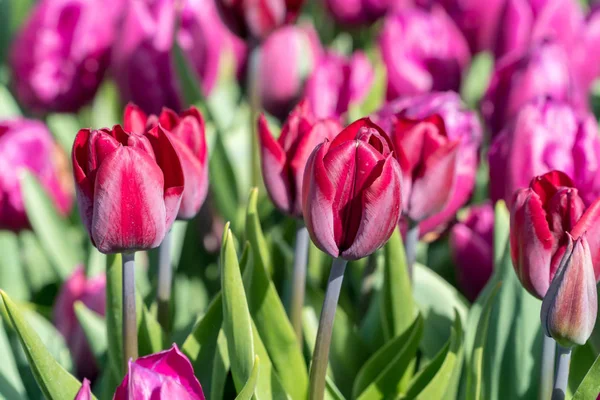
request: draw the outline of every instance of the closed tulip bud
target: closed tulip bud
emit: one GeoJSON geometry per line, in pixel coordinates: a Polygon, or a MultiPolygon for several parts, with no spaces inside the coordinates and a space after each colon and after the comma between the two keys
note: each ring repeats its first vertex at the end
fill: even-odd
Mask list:
{"type": "Polygon", "coordinates": [[[274,138],[263,115],[258,119],[258,130],[262,162],[262,172],[266,188],[275,206],[283,212],[297,218],[302,218],[302,187],[304,171],[308,158],[315,147],[326,139],[332,140],[342,129],[339,123],[334,119],[317,120],[312,113],[308,102],[304,99],[290,114],[283,127],[278,139],[274,138]]]}
{"type": "Polygon", "coordinates": [[[128,372],[114,394],[113,400],[168,400],[172,399],[201,400],[205,399],[201,385],[195,376],[192,365],[185,355],[181,353],[176,344],[172,345],[171,349],[139,358],[134,361],[130,360],[128,364],[128,372]]]}
{"type": "Polygon", "coordinates": [[[600,198],[591,204],[587,209],[569,177],[564,172],[552,171],[532,179],[529,188],[519,190],[515,193],[511,208],[510,240],[511,254],[514,268],[524,288],[537,298],[543,299],[564,255],[568,252],[569,236],[579,237],[588,231],[590,253],[596,281],[600,278],[600,240],[596,231],[599,226],[598,221],[600,217],[600,198]]]}
{"type": "Polygon", "coordinates": [[[342,24],[346,24],[351,25],[372,23],[389,12],[400,9],[410,7],[414,1],[411,0],[326,0],[327,10],[336,21],[342,24]]]}
{"type": "Polygon", "coordinates": [[[402,178],[400,168],[393,155],[391,142],[383,130],[366,118],[356,121],[348,126],[331,141],[326,140],[315,148],[308,161],[305,171],[302,192],[302,203],[305,222],[313,242],[320,249],[333,257],[339,257],[349,260],[359,259],[373,253],[389,239],[399,220],[401,209],[401,184],[402,178]]]}
{"type": "Polygon", "coordinates": [[[74,306],[77,301],[81,301],[86,307],[104,317],[106,309],[106,278],[104,273],[92,278],[86,278],[83,267],[78,266],[71,275],[61,287],[53,309],[53,321],[58,330],[64,337],[75,363],[78,376],[93,379],[98,372],[98,367],[95,361],[83,330],[75,314],[74,306]]]}
{"type": "Polygon", "coordinates": [[[367,96],[371,88],[374,78],[374,69],[366,56],[363,52],[357,51],[348,59],[340,55],[331,52],[322,58],[307,82],[304,96],[309,99],[314,112],[317,118],[339,118],[346,113],[352,104],[360,104],[367,96]]]}
{"type": "Polygon", "coordinates": [[[92,395],[90,386],[90,382],[88,379],[84,379],[82,385],[82,386],[76,395],[74,399],[75,400],[90,400],[92,399],[92,395]]]}
{"type": "Polygon", "coordinates": [[[430,11],[414,8],[405,9],[390,15],[385,18],[379,44],[384,62],[387,68],[387,95],[390,100],[403,96],[412,95],[442,90],[456,90],[460,87],[462,71],[470,64],[470,54],[466,40],[453,22],[441,8],[435,7],[430,11]]]}
{"type": "Polygon", "coordinates": [[[10,59],[16,96],[29,109],[39,113],[54,112],[75,112],[81,107],[92,100],[106,72],[110,58],[110,49],[114,40],[114,32],[122,6],[119,1],[108,1],[110,5],[92,0],[42,0],[37,3],[13,42],[10,54],[10,59]],[[104,18],[97,18],[100,13],[104,18]]]}
{"type": "Polygon", "coordinates": [[[597,312],[597,291],[591,252],[585,234],[574,240],[571,235],[567,233],[568,243],[550,287],[543,299],[541,313],[541,320],[545,335],[551,337],[562,346],[567,348],[577,345],[584,345],[591,335],[596,322],[597,312]]]}
{"type": "Polygon", "coordinates": [[[117,125],[112,129],[91,130],[87,129],[80,130],[75,139],[72,154],[72,159],[79,210],[93,244],[103,253],[129,252],[154,248],[159,245],[170,228],[177,215],[184,187],[184,175],[177,151],[160,125],[142,134],[124,131],[121,126],[117,125]]]}
{"type": "Polygon", "coordinates": [[[124,121],[125,130],[139,134],[143,134],[154,127],[159,123],[166,132],[169,138],[178,154],[183,171],[185,184],[178,213],[176,219],[185,220],[195,217],[206,199],[208,191],[208,152],[206,143],[204,119],[196,107],[192,107],[178,115],[172,110],[164,108],[159,116],[154,115],[148,116],[138,107],[132,104],[128,104],[125,110],[124,121]]]}
{"type": "Polygon", "coordinates": [[[20,118],[16,119],[0,121],[0,229],[8,229],[16,232],[31,227],[26,213],[20,180],[21,172],[27,170],[37,178],[47,193],[60,214],[65,215],[70,212],[73,202],[73,192],[72,183],[68,169],[68,162],[65,154],[54,141],[51,134],[44,124],[38,121],[20,118]]]}
{"type": "Polygon", "coordinates": [[[304,91],[305,83],[321,56],[321,46],[317,35],[312,25],[302,26],[285,26],[271,33],[257,50],[256,57],[250,64],[252,79],[258,84],[257,89],[261,104],[266,111],[282,120],[286,117],[301,97],[304,91]]]}
{"type": "Polygon", "coordinates": [[[539,98],[525,104],[515,117],[493,140],[488,153],[490,173],[490,195],[493,201],[503,199],[509,204],[515,191],[528,186],[530,181],[534,177],[556,169],[564,172],[572,178],[580,196],[586,204],[591,204],[600,194],[600,178],[597,173],[597,167],[600,162],[600,142],[596,120],[592,114],[580,113],[567,103],[546,98],[539,98]]]}

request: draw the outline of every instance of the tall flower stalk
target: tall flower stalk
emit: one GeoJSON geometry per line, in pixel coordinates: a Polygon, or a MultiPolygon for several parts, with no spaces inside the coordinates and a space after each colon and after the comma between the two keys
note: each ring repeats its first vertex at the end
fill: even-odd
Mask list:
{"type": "Polygon", "coordinates": [[[290,310],[290,318],[300,346],[302,347],[302,311],[304,303],[307,268],[307,264],[309,245],[309,238],[308,231],[302,222],[298,222],[296,233],[296,238],[294,254],[294,260],[292,284],[292,290],[290,310]]]}
{"type": "Polygon", "coordinates": [[[169,231],[166,235],[163,241],[159,247],[158,276],[157,299],[157,320],[164,330],[168,332],[170,325],[170,305],[172,282],[172,274],[173,276],[171,261],[172,235],[172,231],[169,231]]]}
{"type": "Polygon", "coordinates": [[[123,300],[122,315],[123,356],[125,370],[130,360],[136,361],[138,355],[138,339],[137,330],[136,307],[135,278],[135,252],[122,253],[122,296],[123,300]]]}

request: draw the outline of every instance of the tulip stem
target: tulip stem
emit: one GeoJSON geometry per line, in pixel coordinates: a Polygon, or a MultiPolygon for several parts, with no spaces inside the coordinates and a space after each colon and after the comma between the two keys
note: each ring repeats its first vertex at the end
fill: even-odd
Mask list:
{"type": "Polygon", "coordinates": [[[333,261],[319,323],[310,374],[310,400],[322,400],[324,396],[326,380],[326,376],[334,319],[336,311],[347,261],[340,258],[338,258],[333,261]]]}
{"type": "Polygon", "coordinates": [[[170,304],[172,281],[171,249],[172,245],[172,230],[169,230],[159,248],[159,263],[157,297],[157,318],[160,325],[161,325],[165,332],[169,332],[170,320],[170,304]]]}
{"type": "Polygon", "coordinates": [[[405,249],[407,266],[408,274],[412,281],[414,264],[416,259],[416,255],[417,247],[419,239],[419,224],[410,221],[408,230],[406,234],[405,242],[405,249]]]}
{"type": "Polygon", "coordinates": [[[568,381],[571,357],[571,348],[566,348],[558,344],[556,346],[557,350],[557,354],[558,360],[556,370],[553,393],[552,394],[552,400],[564,400],[566,396],[566,392],[568,381]]]}
{"type": "Polygon", "coordinates": [[[260,112],[261,104],[259,89],[259,74],[255,70],[255,66],[259,63],[260,51],[257,44],[252,40],[249,41],[249,51],[248,86],[250,109],[250,122],[251,144],[251,155],[250,159],[251,165],[250,171],[251,175],[251,182],[253,187],[259,187],[261,178],[260,158],[259,155],[260,149],[258,141],[257,128],[257,119],[260,112]]]}
{"type": "Polygon", "coordinates": [[[290,313],[291,322],[296,334],[299,346],[302,348],[303,343],[302,334],[302,311],[304,303],[308,252],[309,246],[309,235],[304,223],[300,221],[297,228],[296,235],[293,272],[292,291],[290,313]]]}
{"type": "Polygon", "coordinates": [[[136,315],[135,271],[135,253],[122,253],[122,296],[123,300],[122,311],[122,317],[123,351],[125,366],[126,371],[129,360],[135,360],[138,355],[137,320],[136,315]]]}
{"type": "Polygon", "coordinates": [[[543,335],[542,360],[540,379],[540,383],[539,400],[546,400],[551,397],[552,389],[552,384],[554,377],[555,353],[556,347],[556,343],[553,338],[543,335]]]}

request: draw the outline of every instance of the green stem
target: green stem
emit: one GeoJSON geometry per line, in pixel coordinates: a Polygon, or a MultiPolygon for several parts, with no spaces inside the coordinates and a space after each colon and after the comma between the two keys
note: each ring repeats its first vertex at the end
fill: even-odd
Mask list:
{"type": "Polygon", "coordinates": [[[409,276],[412,280],[413,274],[414,264],[416,259],[416,255],[417,247],[419,239],[419,224],[412,222],[409,222],[409,226],[404,244],[405,244],[405,251],[406,255],[407,265],[409,276]]]}
{"type": "Polygon", "coordinates": [[[334,320],[347,261],[340,258],[338,258],[333,261],[319,323],[310,374],[310,400],[321,400],[324,398],[327,368],[334,320]]]}
{"type": "Polygon", "coordinates": [[[566,396],[571,356],[571,349],[562,347],[561,345],[557,344],[557,364],[553,391],[552,396],[552,400],[564,400],[566,396]]]}
{"type": "Polygon", "coordinates": [[[546,400],[551,397],[554,375],[555,356],[556,344],[553,338],[543,335],[542,360],[540,379],[540,383],[539,400],[546,400]]]}
{"type": "Polygon", "coordinates": [[[172,245],[172,230],[169,230],[159,248],[159,264],[158,277],[157,300],[158,311],[157,316],[158,321],[166,333],[169,332],[170,322],[170,304],[172,281],[171,249],[172,245]]]}
{"type": "Polygon", "coordinates": [[[122,317],[123,351],[125,366],[125,370],[127,370],[129,360],[135,360],[138,355],[137,327],[136,310],[135,275],[135,253],[122,253],[122,294],[123,302],[122,317]]]}
{"type": "Polygon", "coordinates": [[[251,165],[251,182],[253,187],[259,187],[261,180],[261,173],[259,152],[260,151],[256,126],[261,107],[261,101],[260,97],[258,65],[260,60],[260,50],[257,44],[249,41],[249,66],[248,89],[250,108],[250,122],[251,144],[251,155],[250,159],[251,165]]]}
{"type": "Polygon", "coordinates": [[[296,237],[294,259],[292,290],[290,313],[291,322],[296,334],[301,349],[303,342],[302,335],[302,311],[304,303],[307,268],[307,260],[309,244],[309,237],[307,229],[302,222],[298,222],[296,237]]]}

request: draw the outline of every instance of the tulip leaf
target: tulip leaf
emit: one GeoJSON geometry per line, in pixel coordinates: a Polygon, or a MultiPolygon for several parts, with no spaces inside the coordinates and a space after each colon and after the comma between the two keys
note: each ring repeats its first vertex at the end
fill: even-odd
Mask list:
{"type": "Polygon", "coordinates": [[[56,269],[57,274],[64,280],[69,276],[71,272],[82,260],[81,254],[76,251],[77,246],[73,246],[69,241],[65,240],[65,232],[68,232],[66,221],[59,216],[53,204],[48,195],[37,179],[28,171],[24,171],[21,180],[24,202],[28,217],[34,231],[39,238],[42,246],[52,262],[52,264],[56,269]]]}
{"type": "Polygon", "coordinates": [[[230,362],[226,339],[222,328],[217,338],[217,345],[212,365],[212,378],[210,384],[211,388],[210,392],[211,394],[210,398],[218,399],[223,398],[226,383],[229,370],[230,370],[230,362]]]}
{"type": "Polygon", "coordinates": [[[307,396],[308,384],[308,374],[304,358],[293,329],[276,289],[270,279],[266,269],[268,261],[264,258],[269,252],[258,220],[257,203],[257,190],[253,189],[251,193],[248,208],[246,234],[250,242],[252,261],[244,272],[244,281],[251,315],[276,371],[284,387],[293,399],[303,399],[307,396]]]}
{"type": "Polygon", "coordinates": [[[138,327],[138,337],[139,357],[159,352],[168,347],[168,339],[162,328],[152,313],[148,310],[147,306],[140,300],[141,308],[141,320],[138,327]]]}
{"type": "Polygon", "coordinates": [[[399,229],[396,229],[391,237],[384,247],[384,267],[383,294],[381,308],[385,337],[388,339],[397,337],[402,333],[410,326],[414,319],[415,313],[415,307],[412,293],[410,275],[409,277],[402,239],[399,229]]]}
{"type": "Polygon", "coordinates": [[[259,357],[255,355],[255,359],[250,378],[236,397],[236,400],[250,400],[255,392],[258,376],[260,365],[259,357]]]}
{"type": "Polygon", "coordinates": [[[47,256],[42,248],[38,237],[31,231],[24,231],[19,234],[19,239],[21,251],[21,259],[29,288],[32,294],[41,292],[45,288],[56,284],[60,279],[54,268],[52,268],[47,256]]]}
{"type": "Polygon", "coordinates": [[[82,328],[93,355],[97,361],[98,365],[102,365],[107,352],[108,344],[106,333],[106,322],[103,316],[88,308],[84,303],[77,301],[74,306],[76,316],[82,328]]]}
{"type": "Polygon", "coordinates": [[[37,334],[33,329],[26,321],[16,306],[4,291],[0,291],[1,296],[11,322],[16,331],[36,380],[46,398],[52,400],[58,400],[74,398],[82,384],[77,379],[70,374],[55,360],[46,348],[37,334]]]}
{"type": "MultiPolygon", "coordinates": [[[[20,117],[22,114],[17,103],[11,94],[9,89],[5,85],[0,84],[0,120],[18,117],[20,117]]],[[[0,67],[0,74],[2,71],[0,67]]]]}
{"type": "Polygon", "coordinates": [[[17,364],[7,334],[7,327],[0,318],[0,354],[2,354],[2,363],[0,363],[0,399],[5,399],[26,400],[28,397],[22,380],[20,376],[17,364]]]}
{"type": "Polygon", "coordinates": [[[240,197],[238,187],[238,181],[220,132],[215,133],[215,139],[209,162],[210,188],[211,194],[214,200],[214,205],[222,217],[226,220],[232,221],[234,228],[236,225],[235,223],[238,219],[238,210],[240,202],[240,197]]]}
{"type": "Polygon", "coordinates": [[[494,65],[493,55],[488,52],[480,52],[474,56],[474,57],[460,89],[461,96],[469,107],[476,108],[479,102],[483,96],[488,86],[494,65]]]}
{"type": "Polygon", "coordinates": [[[411,326],[406,329],[405,332],[391,340],[375,353],[363,366],[357,376],[353,388],[353,398],[364,400],[376,399],[393,398],[400,392],[400,383],[411,362],[416,355],[418,347],[423,331],[423,320],[419,315],[411,326]]]}
{"type": "Polygon", "coordinates": [[[178,78],[180,79],[180,87],[182,90],[182,96],[185,103],[189,105],[194,104],[201,100],[203,97],[201,89],[197,75],[193,69],[185,55],[183,50],[179,45],[176,39],[172,51],[178,78]]]}
{"type": "Polygon", "coordinates": [[[600,391],[600,355],[598,355],[593,364],[578,387],[572,399],[573,400],[592,400],[597,398],[600,391]]]}
{"type": "Polygon", "coordinates": [[[0,261],[0,281],[3,287],[11,297],[17,300],[27,300],[30,295],[21,261],[21,257],[17,235],[9,231],[0,231],[0,261]]]}
{"type": "MultiPolygon", "coordinates": [[[[55,113],[47,116],[46,121],[48,127],[65,154],[70,155],[72,150],[74,139],[81,127],[81,125],[76,115],[69,113],[55,113]]],[[[105,127],[109,125],[101,125],[105,127]]]]}
{"type": "Polygon", "coordinates": [[[274,369],[266,349],[262,341],[258,331],[254,323],[252,323],[253,340],[255,353],[261,360],[261,366],[255,395],[257,399],[292,399],[286,392],[277,373],[274,369]]]}
{"type": "Polygon", "coordinates": [[[10,45],[11,33],[10,29],[11,13],[11,0],[0,0],[0,65],[4,64],[5,59],[10,45]]]}

